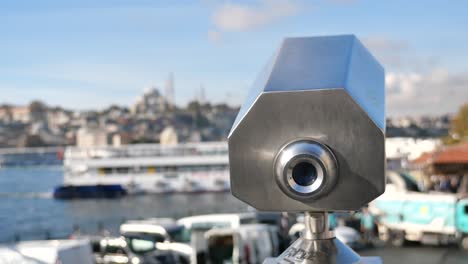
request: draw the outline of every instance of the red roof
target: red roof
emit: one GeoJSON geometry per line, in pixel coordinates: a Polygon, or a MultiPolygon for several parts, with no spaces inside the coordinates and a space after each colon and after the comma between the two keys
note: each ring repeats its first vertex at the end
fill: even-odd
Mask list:
{"type": "Polygon", "coordinates": [[[457,145],[445,147],[438,150],[432,153],[424,153],[418,158],[412,161],[413,163],[417,164],[421,164],[421,165],[429,163],[436,164],[468,164],[468,141],[457,145]]]}
{"type": "Polygon", "coordinates": [[[412,163],[419,164],[425,164],[431,162],[433,155],[433,153],[427,152],[426,152],[421,155],[421,156],[416,159],[411,161],[412,163]]]}

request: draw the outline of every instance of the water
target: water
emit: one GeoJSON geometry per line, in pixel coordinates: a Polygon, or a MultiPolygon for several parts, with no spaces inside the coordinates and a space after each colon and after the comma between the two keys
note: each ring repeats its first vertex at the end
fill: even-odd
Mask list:
{"type": "Polygon", "coordinates": [[[63,172],[61,167],[39,167],[35,168],[0,168],[0,242],[10,242],[18,239],[25,240],[30,239],[63,238],[68,237],[73,230],[74,225],[78,225],[82,233],[96,234],[100,224],[114,235],[118,235],[118,227],[124,220],[154,217],[173,217],[177,218],[195,214],[236,212],[248,210],[246,205],[236,199],[228,193],[145,195],[140,196],[126,197],[119,199],[57,200],[52,197],[52,191],[54,187],[62,182],[63,172]]]}
{"type": "MultiPolygon", "coordinates": [[[[83,233],[94,234],[98,232],[99,222],[114,235],[118,235],[118,228],[123,220],[151,217],[179,217],[194,214],[245,211],[247,206],[234,198],[228,193],[187,195],[156,195],[127,197],[120,199],[103,199],[75,200],[65,201],[52,199],[52,188],[62,182],[62,167],[52,168],[8,168],[0,169],[0,242],[11,242],[18,238],[22,240],[53,238],[67,238],[73,230],[73,224],[78,224],[83,233]]],[[[360,251],[363,256],[381,256],[385,263],[433,263],[456,264],[467,263],[468,253],[452,247],[426,247],[413,245],[412,247],[398,248],[381,247],[360,251]]]]}

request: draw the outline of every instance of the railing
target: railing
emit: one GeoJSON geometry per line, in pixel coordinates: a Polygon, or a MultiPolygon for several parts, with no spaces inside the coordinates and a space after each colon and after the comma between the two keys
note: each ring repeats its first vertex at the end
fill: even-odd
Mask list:
{"type": "Polygon", "coordinates": [[[54,153],[63,152],[65,148],[63,147],[29,147],[27,148],[0,148],[0,155],[17,154],[35,154],[54,153]]]}
{"type": "Polygon", "coordinates": [[[39,148],[0,148],[0,167],[42,166],[52,166],[61,165],[62,163],[64,148],[62,147],[41,147],[39,148]]]}
{"type": "Polygon", "coordinates": [[[107,146],[86,148],[70,147],[66,148],[65,155],[65,159],[91,159],[114,158],[137,157],[145,157],[190,156],[224,155],[227,155],[228,151],[227,143],[223,142],[205,142],[201,143],[186,143],[175,145],[145,144],[140,144],[117,146],[107,146]]]}

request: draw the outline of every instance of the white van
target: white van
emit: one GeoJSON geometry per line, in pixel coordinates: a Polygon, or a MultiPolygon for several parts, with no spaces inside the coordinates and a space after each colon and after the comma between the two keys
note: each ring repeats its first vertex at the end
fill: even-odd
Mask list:
{"type": "Polygon", "coordinates": [[[90,244],[88,240],[41,240],[36,241],[27,241],[19,242],[8,247],[9,250],[0,250],[0,260],[4,263],[22,263],[20,262],[13,262],[21,259],[28,260],[23,263],[30,263],[53,264],[59,263],[68,264],[93,264],[94,262],[90,244]],[[9,258],[12,262],[8,262],[9,258]]]}
{"type": "Polygon", "coordinates": [[[13,248],[11,247],[5,246],[1,246],[0,249],[0,263],[3,264],[19,264],[17,263],[26,264],[44,264],[44,263],[37,260],[32,259],[28,257],[24,256],[13,248]]]}
{"type": "Polygon", "coordinates": [[[275,257],[279,254],[278,228],[273,226],[262,224],[251,224],[247,225],[243,225],[237,228],[216,228],[206,232],[205,237],[207,241],[207,263],[234,263],[238,264],[245,263],[262,263],[266,258],[275,257]]]}
{"type": "Polygon", "coordinates": [[[237,228],[242,224],[256,223],[256,217],[255,213],[240,213],[238,214],[218,214],[200,215],[182,218],[177,221],[178,224],[184,227],[184,231],[186,236],[190,237],[190,244],[193,250],[191,258],[191,263],[206,263],[206,258],[207,244],[205,236],[205,232],[214,228],[237,228]]]}

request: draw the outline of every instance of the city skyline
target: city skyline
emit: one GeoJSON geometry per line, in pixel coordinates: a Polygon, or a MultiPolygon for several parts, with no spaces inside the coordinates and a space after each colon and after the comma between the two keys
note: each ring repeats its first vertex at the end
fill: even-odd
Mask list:
{"type": "Polygon", "coordinates": [[[0,2],[0,32],[5,40],[0,43],[0,79],[1,103],[23,105],[35,99],[72,109],[98,109],[114,104],[130,106],[148,85],[156,85],[163,94],[167,77],[170,72],[174,73],[174,98],[177,105],[184,105],[198,95],[200,87],[204,88],[207,101],[237,105],[241,104],[251,84],[269,57],[279,45],[283,37],[290,36],[332,35],[355,33],[387,69],[387,115],[392,116],[454,113],[468,99],[468,73],[464,59],[468,53],[463,44],[468,40],[468,36],[460,34],[468,23],[463,4],[453,3],[449,5],[434,1],[426,1],[424,12],[420,12],[420,4],[402,1],[380,3],[353,0],[293,1],[272,0],[227,2],[205,1],[157,2],[148,0],[100,2],[84,0],[67,2],[47,0],[40,3],[33,1],[0,2]]]}

